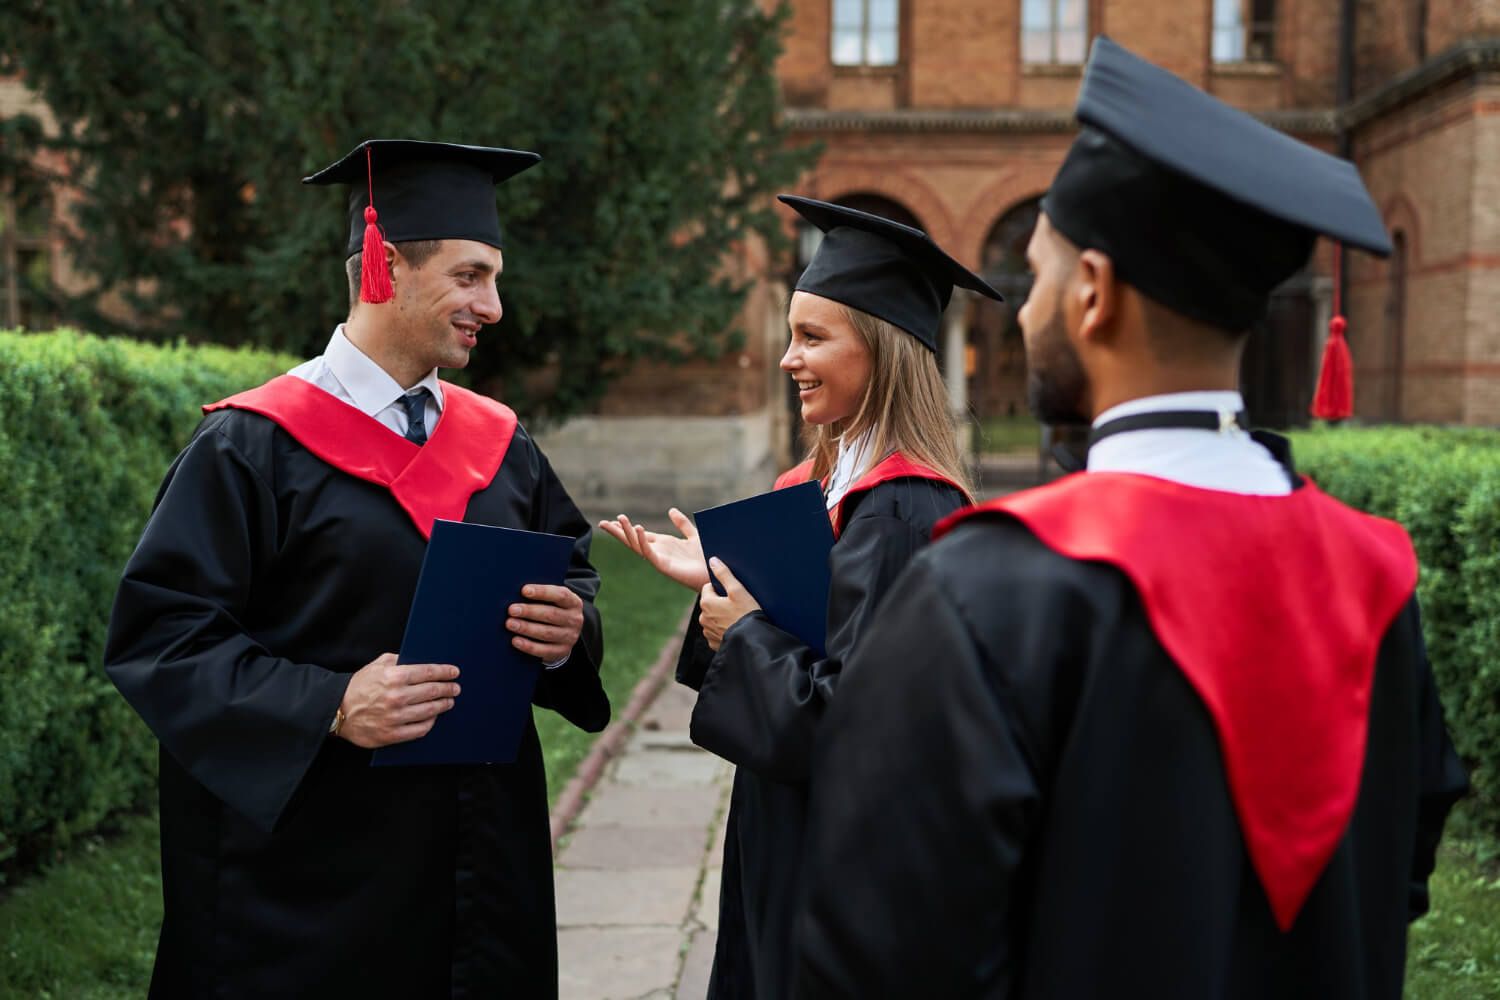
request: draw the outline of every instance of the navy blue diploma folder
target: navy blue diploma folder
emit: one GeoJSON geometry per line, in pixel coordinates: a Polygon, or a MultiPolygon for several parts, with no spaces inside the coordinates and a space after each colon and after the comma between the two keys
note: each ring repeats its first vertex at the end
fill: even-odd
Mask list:
{"type": "Polygon", "coordinates": [[[563,584],[575,538],[443,520],[434,523],[398,658],[400,663],[448,663],[459,667],[461,691],[452,709],[438,717],[429,733],[420,739],[376,750],[372,766],[495,763],[513,763],[530,710],[531,700],[542,665],[537,658],[516,649],[505,625],[510,605],[519,601],[525,584],[563,584]]]}
{"type": "MultiPolygon", "coordinates": [[[[826,653],[826,624],[830,580],[829,555],[834,541],[831,522],[819,483],[809,482],[697,512],[694,518],[705,558],[718,557],[757,601],[774,624],[797,637],[820,654],[826,653]]],[[[715,580],[715,590],[724,593],[715,580]]]]}

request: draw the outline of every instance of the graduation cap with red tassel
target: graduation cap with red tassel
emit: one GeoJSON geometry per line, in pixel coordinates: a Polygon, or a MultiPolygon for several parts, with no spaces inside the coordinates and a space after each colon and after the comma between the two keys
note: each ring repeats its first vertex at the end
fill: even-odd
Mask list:
{"type": "Polygon", "coordinates": [[[1319,376],[1310,412],[1316,418],[1334,422],[1347,419],[1353,415],[1353,371],[1352,360],[1346,336],[1347,321],[1342,312],[1342,261],[1344,249],[1341,244],[1336,250],[1334,260],[1333,316],[1330,321],[1328,338],[1325,344],[1319,376]]]}
{"type": "Polygon", "coordinates": [[[370,144],[366,143],[365,148],[366,158],[368,203],[362,212],[365,222],[362,244],[360,301],[377,304],[390,300],[393,295],[389,270],[384,251],[384,236],[378,224],[378,213],[374,206],[373,185],[373,168],[370,144]]]}
{"type": "Polygon", "coordinates": [[[450,239],[473,240],[504,249],[493,187],[540,161],[537,153],[512,149],[412,140],[366,140],[334,164],[303,179],[303,183],[317,185],[350,184],[348,256],[362,252],[360,301],[375,304],[390,301],[394,292],[383,243],[450,239]],[[377,186],[381,188],[379,212],[375,206],[377,186]]]}

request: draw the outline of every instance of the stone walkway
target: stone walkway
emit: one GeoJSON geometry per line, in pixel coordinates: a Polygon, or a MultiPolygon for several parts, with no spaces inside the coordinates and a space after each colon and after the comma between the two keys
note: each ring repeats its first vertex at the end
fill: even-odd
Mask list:
{"type": "Polygon", "coordinates": [[[559,849],[555,871],[559,933],[560,1000],[701,1000],[705,996],[717,922],[719,880],[731,766],[692,745],[687,734],[694,693],[668,679],[619,755],[608,766],[559,849]]]}

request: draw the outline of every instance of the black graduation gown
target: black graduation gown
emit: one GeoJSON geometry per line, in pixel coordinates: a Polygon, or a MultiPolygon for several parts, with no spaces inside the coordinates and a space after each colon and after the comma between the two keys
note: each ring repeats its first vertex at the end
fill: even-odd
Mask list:
{"type": "MultiPolygon", "coordinates": [[[[1415,599],[1397,595],[1375,658],[1362,773],[1351,774],[1352,813],[1287,933],[1281,933],[1247,850],[1211,713],[1156,635],[1135,584],[1116,566],[1064,556],[1010,517],[980,516],[960,524],[916,559],[845,674],[838,701],[821,731],[807,848],[808,892],[798,913],[795,998],[997,998],[1397,998],[1402,989],[1406,923],[1427,909],[1426,884],[1446,812],[1465,787],[1424,652],[1415,599]]],[[[1277,555],[1213,569],[1220,573],[1265,573],[1254,587],[1289,586],[1296,562],[1277,555]]],[[[1302,655],[1298,643],[1277,637],[1288,658],[1302,655]]],[[[1193,547],[1184,543],[1170,558],[1191,560],[1193,547]]],[[[1119,516],[1101,502],[1092,517],[1119,516]]]]}
{"type": "Polygon", "coordinates": [[[933,478],[901,478],[851,490],[838,517],[843,527],[832,550],[826,657],[822,657],[760,613],[750,614],[727,631],[717,655],[704,642],[695,608],[677,669],[677,680],[699,691],[690,724],[693,742],[737,765],[727,823],[716,950],[708,997],[780,1000],[787,995],[793,912],[801,881],[801,858],[811,753],[816,730],[838,684],[842,663],[872,624],[883,597],[916,552],[928,543],[934,524],[966,503],[963,493],[949,483],[933,478]]]}
{"type": "MultiPolygon", "coordinates": [[[[152,997],[555,997],[557,989],[555,916],[545,775],[535,727],[528,722],[516,763],[490,767],[370,768],[370,753],[326,734],[352,671],[399,646],[427,541],[390,490],[330,466],[265,415],[227,408],[208,415],[170,470],[116,597],[106,648],[106,670],[160,740],[160,804],[165,912],[151,990],[152,997]]],[[[518,426],[494,478],[462,506],[464,520],[576,536],[568,583],[585,601],[585,628],[566,665],[541,675],[533,701],[591,732],[606,726],[610,707],[598,677],[603,638],[593,600],[600,582],[588,559],[590,530],[533,440],[518,426]]],[[[430,443],[433,449],[453,406],[452,400],[430,443]]]]}

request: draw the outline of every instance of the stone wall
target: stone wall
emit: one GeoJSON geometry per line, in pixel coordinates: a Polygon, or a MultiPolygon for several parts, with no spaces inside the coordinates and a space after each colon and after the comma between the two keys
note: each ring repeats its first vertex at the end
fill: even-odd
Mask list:
{"type": "Polygon", "coordinates": [[[766,490],[787,462],[778,453],[776,413],[769,407],[756,412],[732,416],[699,416],[578,417],[557,428],[543,430],[535,435],[573,499],[592,520],[624,513],[654,528],[670,528],[665,513],[672,506],[691,512],[766,490]]]}

